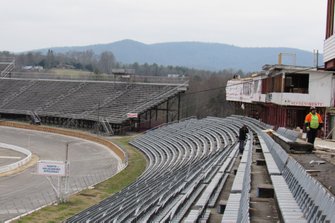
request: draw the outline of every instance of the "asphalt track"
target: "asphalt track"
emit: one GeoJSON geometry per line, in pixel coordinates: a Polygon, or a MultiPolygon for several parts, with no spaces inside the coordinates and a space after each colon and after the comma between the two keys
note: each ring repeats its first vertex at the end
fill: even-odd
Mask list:
{"type": "MultiPolygon", "coordinates": [[[[89,184],[97,183],[108,178],[118,171],[118,167],[121,161],[111,150],[102,145],[82,139],[55,134],[36,131],[4,127],[0,127],[0,142],[20,146],[30,150],[36,158],[37,156],[39,160],[53,160],[64,161],[66,157],[66,143],[69,143],[69,148],[68,159],[70,163],[70,188],[71,194],[83,188],[89,184]]],[[[0,176],[0,222],[1,222],[35,209],[41,206],[56,200],[56,194],[47,178],[36,174],[36,163],[20,172],[17,172],[7,176],[0,176]]],[[[6,150],[0,148],[0,165],[6,165],[10,163],[18,161],[17,158],[25,155],[19,153],[6,150]]],[[[58,177],[52,177],[51,180],[57,187],[58,177]]]]}

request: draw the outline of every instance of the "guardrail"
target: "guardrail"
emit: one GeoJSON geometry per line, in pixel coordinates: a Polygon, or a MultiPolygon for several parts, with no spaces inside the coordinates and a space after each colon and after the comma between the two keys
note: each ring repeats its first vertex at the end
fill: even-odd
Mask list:
{"type": "Polygon", "coordinates": [[[4,143],[0,143],[0,148],[3,148],[17,151],[26,155],[27,155],[26,157],[21,160],[17,162],[13,163],[3,166],[0,167],[0,173],[4,173],[15,169],[19,167],[24,165],[30,161],[32,157],[32,153],[28,150],[22,147],[17,146],[4,143]]]}

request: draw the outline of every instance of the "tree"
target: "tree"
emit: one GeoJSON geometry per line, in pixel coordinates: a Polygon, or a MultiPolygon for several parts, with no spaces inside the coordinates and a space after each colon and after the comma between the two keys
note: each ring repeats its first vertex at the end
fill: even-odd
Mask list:
{"type": "Polygon", "coordinates": [[[101,53],[100,58],[98,62],[98,67],[101,72],[105,73],[110,74],[112,73],[112,69],[114,66],[116,62],[115,58],[112,52],[104,51],[106,52],[101,53]]]}
{"type": "Polygon", "coordinates": [[[45,66],[48,70],[49,69],[55,66],[56,62],[55,64],[55,57],[53,51],[49,49],[47,53],[45,64],[45,66]]]}
{"type": "Polygon", "coordinates": [[[12,57],[15,55],[13,54],[8,51],[0,51],[0,57],[12,57]]]}

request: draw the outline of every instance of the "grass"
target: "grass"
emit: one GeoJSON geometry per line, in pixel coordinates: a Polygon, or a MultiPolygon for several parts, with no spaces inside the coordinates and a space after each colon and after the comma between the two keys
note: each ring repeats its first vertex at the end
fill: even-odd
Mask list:
{"type": "Polygon", "coordinates": [[[59,77],[68,78],[80,79],[99,80],[111,80],[111,79],[110,75],[106,74],[96,74],[92,72],[82,70],[70,69],[64,69],[54,68],[50,70],[49,71],[49,72],[59,77]]]}
{"type": "Polygon", "coordinates": [[[123,148],[128,152],[129,157],[128,164],[127,168],[113,177],[103,182],[96,185],[94,189],[86,190],[83,191],[70,197],[68,202],[61,204],[49,206],[41,209],[29,215],[25,216],[13,222],[25,223],[38,222],[48,223],[52,223],[61,222],[79,212],[99,202],[109,196],[119,191],[127,186],[137,179],[141,175],[145,169],[146,165],[146,161],[144,155],[140,152],[129,145],[128,143],[131,139],[131,137],[123,137],[118,139],[114,139],[113,142],[117,144],[123,148]]]}
{"type": "Polygon", "coordinates": [[[87,71],[72,69],[60,69],[54,68],[49,71],[58,75],[69,76],[75,76],[73,77],[84,75],[91,75],[94,73],[87,71]]]}

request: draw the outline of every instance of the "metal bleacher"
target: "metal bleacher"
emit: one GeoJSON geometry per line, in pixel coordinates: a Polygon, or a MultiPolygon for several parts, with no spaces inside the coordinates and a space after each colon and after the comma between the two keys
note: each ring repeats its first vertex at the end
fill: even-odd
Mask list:
{"type": "Polygon", "coordinates": [[[335,208],[334,197],[318,182],[308,175],[304,169],[281,148],[268,134],[263,131],[263,127],[272,127],[246,117],[233,116],[225,118],[208,117],[200,120],[194,118],[162,126],[137,137],[130,143],[139,149],[147,156],[148,164],[146,171],[133,183],[118,193],[66,220],[66,222],[190,222],[207,222],[211,215],[210,208],[213,208],[238,156],[237,134],[239,127],[246,123],[251,131],[248,135],[247,143],[238,167],[223,216],[221,222],[250,222],[250,207],[249,194],[251,186],[251,174],[252,152],[254,137],[258,138],[265,158],[266,164],[273,186],[281,218],[285,222],[335,222],[334,216],[335,208]]]}
{"type": "Polygon", "coordinates": [[[283,127],[279,127],[276,132],[278,136],[284,139],[284,141],[288,141],[295,142],[299,136],[299,132],[289,129],[283,127]]]}
{"type": "MultiPolygon", "coordinates": [[[[249,211],[249,194],[251,187],[251,171],[252,155],[253,139],[253,135],[251,131],[248,136],[243,154],[239,165],[237,171],[231,190],[227,203],[227,205],[222,218],[222,223],[231,222],[250,222],[249,211]]],[[[212,117],[208,118],[217,123],[217,125],[226,126],[230,122],[232,126],[235,126],[234,130],[238,129],[242,126],[242,122],[233,118],[229,117],[225,119],[218,118],[212,117]]],[[[238,150],[238,144],[235,149],[238,150]]],[[[234,133],[237,134],[237,132],[234,133]]]]}
{"type": "MultiPolygon", "coordinates": [[[[335,222],[335,197],[319,182],[306,172],[306,171],[298,162],[288,155],[286,151],[258,126],[257,126],[252,118],[237,116],[235,118],[240,120],[254,129],[257,133],[265,159],[268,171],[270,175],[275,192],[276,197],[283,221],[286,222],[335,222]]],[[[295,141],[297,137],[297,132],[283,128],[276,132],[289,140],[295,141]]]]}
{"type": "Polygon", "coordinates": [[[208,219],[210,214],[206,207],[215,203],[230,170],[237,153],[236,138],[237,126],[231,123],[224,126],[217,126],[215,121],[208,119],[201,120],[191,119],[168,125],[149,131],[133,140],[131,144],[143,151],[148,159],[148,167],[138,180],[117,194],[86,210],[70,218],[66,222],[180,222],[183,218],[185,222],[194,221],[191,219],[208,219]]]}
{"type": "Polygon", "coordinates": [[[0,113],[13,114],[29,115],[32,111],[39,116],[56,117],[86,120],[96,121],[101,119],[105,122],[112,123],[121,123],[127,120],[127,113],[140,113],[145,111],[153,106],[157,105],[185,90],[185,84],[170,84],[136,83],[120,82],[98,81],[49,80],[40,79],[2,78],[0,82],[0,113]]]}

